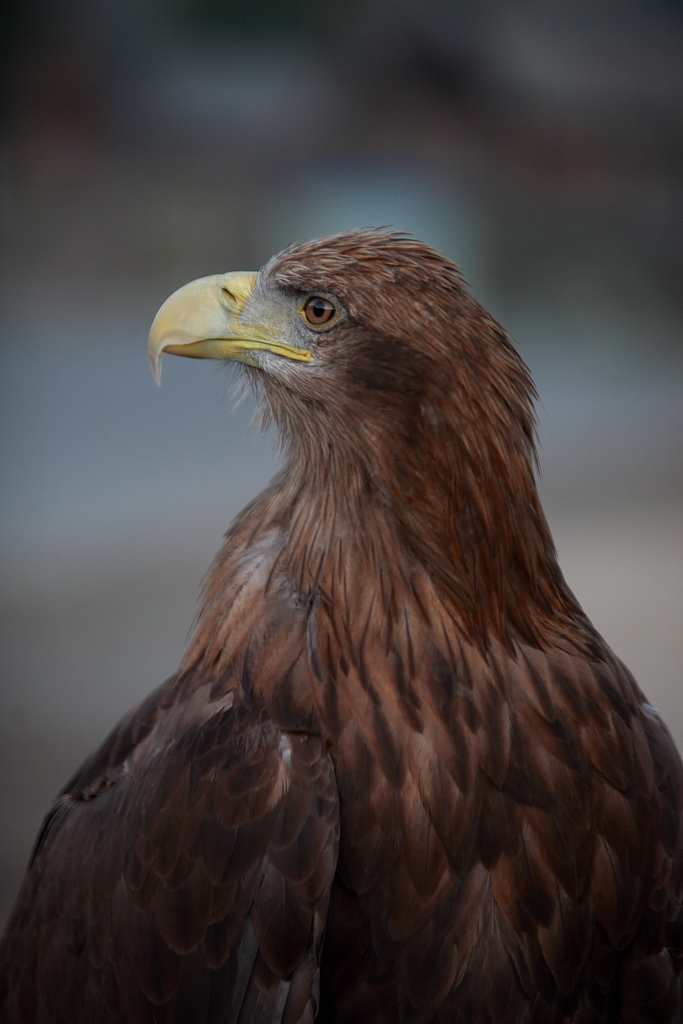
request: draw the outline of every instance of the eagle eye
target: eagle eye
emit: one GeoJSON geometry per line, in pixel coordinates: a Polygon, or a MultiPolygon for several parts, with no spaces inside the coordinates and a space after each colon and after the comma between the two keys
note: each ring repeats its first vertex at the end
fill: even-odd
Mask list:
{"type": "Polygon", "coordinates": [[[338,311],[332,302],[326,298],[318,295],[314,295],[307,298],[302,308],[302,314],[307,323],[312,326],[321,326],[327,324],[334,319],[338,311]]]}

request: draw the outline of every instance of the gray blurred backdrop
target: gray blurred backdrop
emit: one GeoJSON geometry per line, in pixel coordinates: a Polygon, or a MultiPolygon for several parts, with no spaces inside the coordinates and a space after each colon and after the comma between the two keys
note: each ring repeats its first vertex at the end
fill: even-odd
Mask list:
{"type": "Polygon", "coordinates": [[[232,413],[231,373],[218,364],[166,359],[163,390],[155,389],[146,361],[146,334],[159,303],[190,278],[232,269],[255,269],[286,243],[352,227],[384,224],[412,232],[445,252],[461,266],[476,295],[511,332],[538,383],[543,495],[566,575],[584,607],[683,741],[681,484],[683,257],[683,14],[679,3],[660,0],[576,0],[570,3],[433,0],[110,0],[16,0],[5,5],[1,30],[4,119],[0,165],[4,245],[2,251],[2,688],[0,696],[0,919],[8,910],[41,819],[65,779],[126,709],[176,668],[193,621],[200,582],[232,517],[267,481],[277,461],[269,438],[248,431],[249,400],[232,413]]]}

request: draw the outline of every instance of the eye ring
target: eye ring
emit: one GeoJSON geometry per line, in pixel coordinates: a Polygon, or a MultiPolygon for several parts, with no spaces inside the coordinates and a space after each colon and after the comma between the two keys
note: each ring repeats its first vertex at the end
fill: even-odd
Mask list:
{"type": "Polygon", "coordinates": [[[314,327],[320,327],[329,325],[338,315],[339,311],[337,307],[330,300],[323,296],[315,294],[307,297],[301,308],[301,314],[308,325],[314,327]]]}

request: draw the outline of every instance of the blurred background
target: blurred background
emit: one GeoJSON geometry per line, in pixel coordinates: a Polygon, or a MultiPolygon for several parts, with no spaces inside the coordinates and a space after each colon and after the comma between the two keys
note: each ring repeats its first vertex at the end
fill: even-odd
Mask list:
{"type": "Polygon", "coordinates": [[[634,672],[683,745],[683,533],[681,523],[683,403],[683,11],[677,0],[575,0],[571,4],[496,0],[105,0],[11,0],[1,17],[3,123],[0,149],[2,334],[2,498],[0,759],[0,920],[8,912],[42,816],[69,774],[129,706],[176,668],[193,620],[200,583],[232,517],[270,478],[277,460],[270,439],[249,431],[249,402],[232,412],[231,373],[215,363],[166,359],[163,390],[155,389],[146,361],[146,335],[157,307],[170,292],[191,278],[232,269],[256,269],[285,244],[352,227],[385,225],[415,233],[459,263],[476,296],[503,322],[532,368],[538,386],[543,496],[568,581],[597,626],[634,672]]]}

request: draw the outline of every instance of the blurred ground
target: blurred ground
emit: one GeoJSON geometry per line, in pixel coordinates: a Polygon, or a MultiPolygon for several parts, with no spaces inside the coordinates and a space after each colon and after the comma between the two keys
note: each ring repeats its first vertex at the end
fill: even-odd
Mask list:
{"type": "Polygon", "coordinates": [[[271,440],[248,432],[249,402],[231,415],[231,372],[212,365],[166,359],[163,391],[156,391],[146,365],[146,332],[159,303],[191,277],[231,269],[255,269],[286,243],[350,227],[384,224],[414,232],[459,262],[475,293],[507,327],[530,364],[538,386],[543,496],[568,581],[599,629],[633,671],[683,746],[682,656],[683,546],[681,519],[683,188],[681,169],[683,17],[674,3],[576,3],[566,10],[539,3],[369,3],[334,6],[299,2],[242,6],[211,0],[93,5],[77,0],[55,5],[35,1],[9,4],[2,34],[5,123],[0,141],[2,345],[0,390],[2,555],[0,585],[0,920],[9,908],[42,816],[72,770],[125,710],[177,666],[193,619],[200,582],[231,518],[273,473],[271,440]]]}

